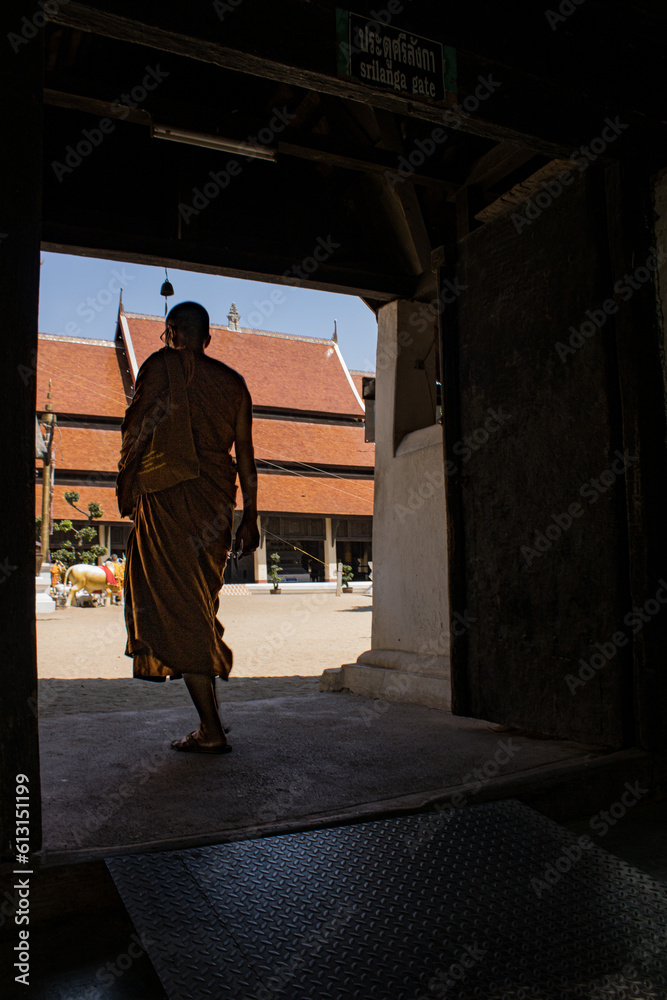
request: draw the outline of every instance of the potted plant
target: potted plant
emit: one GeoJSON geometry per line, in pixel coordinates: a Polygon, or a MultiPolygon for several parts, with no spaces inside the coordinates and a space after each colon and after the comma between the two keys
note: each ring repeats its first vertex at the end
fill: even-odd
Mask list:
{"type": "Polygon", "coordinates": [[[273,585],[271,592],[272,594],[281,593],[281,589],[278,584],[283,581],[284,578],[280,575],[282,568],[279,564],[280,558],[279,553],[275,552],[270,554],[271,564],[268,574],[268,579],[273,585]]]}
{"type": "Polygon", "coordinates": [[[353,578],[354,574],[351,566],[347,564],[342,564],[342,582],[343,586],[342,589],[344,593],[353,593],[353,588],[349,585],[353,578]]]}

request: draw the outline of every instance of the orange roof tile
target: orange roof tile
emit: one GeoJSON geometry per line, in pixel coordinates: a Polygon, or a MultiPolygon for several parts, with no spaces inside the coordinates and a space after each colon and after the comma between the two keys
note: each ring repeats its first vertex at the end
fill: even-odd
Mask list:
{"type": "MultiPolygon", "coordinates": [[[[269,475],[260,473],[258,480],[258,507],[260,512],[288,514],[293,513],[332,516],[373,515],[373,481],[368,479],[328,477],[304,477],[286,474],[269,475]]],[[[77,505],[84,511],[90,501],[99,502],[104,512],[103,522],[119,523],[121,519],[117,506],[115,491],[112,486],[99,486],[91,485],[75,486],[56,483],[52,504],[53,516],[56,521],[65,518],[81,522],[85,519],[64,500],[64,491],[76,491],[81,495],[77,505]]],[[[35,514],[41,515],[41,486],[38,482],[35,497],[35,514]]]]}
{"type": "Polygon", "coordinates": [[[256,457],[274,461],[295,461],[312,464],[368,467],[374,467],[374,445],[364,443],[364,429],[362,424],[356,427],[296,421],[278,420],[255,417],[253,421],[253,434],[256,457]]]}
{"type": "MultiPolygon", "coordinates": [[[[216,325],[211,325],[212,341],[206,352],[237,370],[246,380],[255,406],[282,408],[325,413],[360,415],[364,412],[356,398],[334,345],[331,341],[244,329],[235,331],[216,325]]],[[[127,313],[126,317],[138,364],[161,346],[160,335],[164,328],[164,319],[127,313]]]]}
{"type": "MultiPolygon", "coordinates": [[[[55,433],[54,443],[55,465],[58,471],[68,471],[117,472],[120,452],[121,436],[119,429],[104,430],[63,426],[58,426],[55,433]]],[[[38,467],[42,464],[39,460],[38,467]]]]}
{"type": "Polygon", "coordinates": [[[338,515],[344,516],[373,515],[373,498],[374,492],[372,480],[326,477],[302,477],[285,474],[267,475],[260,474],[258,478],[258,509],[262,512],[274,512],[283,514],[298,513],[327,516],[338,515]]]}
{"type": "Polygon", "coordinates": [[[52,381],[52,402],[56,414],[84,415],[106,417],[122,417],[129,402],[124,390],[120,366],[128,368],[124,351],[111,341],[53,336],[40,334],[38,342],[37,375],[37,407],[40,414],[45,406],[49,380],[52,381]]]}
{"type": "MultiPolygon", "coordinates": [[[[259,417],[252,422],[256,458],[276,462],[298,462],[315,465],[350,466],[372,469],[374,465],[374,445],[365,443],[363,426],[353,427],[308,422],[266,419],[259,417]]],[[[55,467],[59,471],[117,472],[121,438],[119,429],[98,429],[58,425],[55,434],[55,467]]],[[[38,459],[35,465],[40,469],[43,463],[38,459]]]]}

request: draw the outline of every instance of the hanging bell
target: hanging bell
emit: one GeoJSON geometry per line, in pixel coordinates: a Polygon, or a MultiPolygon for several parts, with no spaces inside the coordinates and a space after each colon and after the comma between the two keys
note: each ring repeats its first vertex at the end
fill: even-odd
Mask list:
{"type": "Polygon", "coordinates": [[[165,318],[167,315],[167,298],[174,295],[174,290],[172,285],[168,278],[167,268],[165,266],[165,280],[161,287],[160,293],[165,299],[165,318]]]}

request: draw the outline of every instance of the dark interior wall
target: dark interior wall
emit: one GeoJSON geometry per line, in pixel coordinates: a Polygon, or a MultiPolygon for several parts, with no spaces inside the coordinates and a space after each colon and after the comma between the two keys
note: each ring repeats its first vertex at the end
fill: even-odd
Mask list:
{"type": "Polygon", "coordinates": [[[601,173],[587,172],[531,224],[518,229],[510,214],[472,233],[460,243],[459,348],[460,352],[461,434],[469,455],[461,461],[460,483],[465,551],[467,612],[474,622],[468,633],[468,673],[452,665],[455,711],[561,736],[616,746],[631,740],[631,627],[623,621],[631,606],[627,585],[625,507],[625,471],[633,456],[623,458],[613,317],[600,312],[605,301],[613,297],[613,283],[604,236],[604,198],[601,173]],[[588,311],[605,321],[598,329],[588,311]],[[591,336],[577,333],[586,322],[591,336]]]}
{"type": "MultiPolygon", "coordinates": [[[[36,356],[39,274],[42,37],[37,30],[29,43],[13,53],[8,46],[0,63],[0,96],[4,134],[0,149],[0,168],[5,196],[0,224],[0,279],[3,307],[0,325],[4,387],[0,400],[4,476],[0,496],[0,596],[2,607],[0,674],[0,765],[2,772],[0,855],[4,859],[15,854],[16,823],[15,806],[16,775],[27,774],[30,793],[30,850],[40,848],[40,804],[36,688],[34,490],[36,356]]],[[[2,37],[19,30],[26,6],[12,0],[2,7],[2,37]]]]}

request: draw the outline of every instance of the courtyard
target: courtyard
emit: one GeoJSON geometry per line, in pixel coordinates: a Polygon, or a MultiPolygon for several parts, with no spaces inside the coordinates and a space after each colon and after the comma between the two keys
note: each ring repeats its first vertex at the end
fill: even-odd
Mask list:
{"type": "MultiPolygon", "coordinates": [[[[318,680],[324,668],[338,668],[342,663],[355,662],[359,654],[371,647],[372,597],[356,593],[339,597],[329,593],[283,594],[222,597],[219,617],[225,626],[225,640],[234,651],[234,667],[228,684],[217,682],[222,702],[318,693],[318,680]]],[[[126,635],[122,606],[114,605],[101,608],[67,608],[37,615],[39,708],[40,720],[84,712],[142,711],[191,706],[184,683],[145,684],[132,679],[132,660],[124,655],[126,635]]]]}

